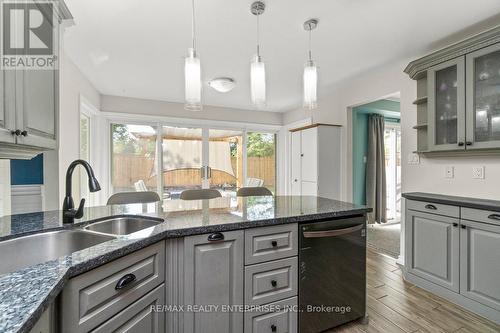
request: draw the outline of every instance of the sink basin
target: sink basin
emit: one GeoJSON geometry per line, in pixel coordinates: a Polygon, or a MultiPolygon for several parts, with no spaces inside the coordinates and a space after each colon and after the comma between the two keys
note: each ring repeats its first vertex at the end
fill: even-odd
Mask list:
{"type": "Polygon", "coordinates": [[[104,242],[115,238],[114,237],[105,235],[95,234],[79,230],[64,230],[58,231],[36,234],[0,242],[0,274],[11,272],[36,264],[56,259],[60,257],[104,242]]]}
{"type": "Polygon", "coordinates": [[[89,225],[84,228],[86,230],[107,234],[116,235],[126,235],[132,233],[151,227],[156,226],[164,221],[155,220],[142,217],[122,217],[120,218],[115,218],[99,222],[89,225]]]}

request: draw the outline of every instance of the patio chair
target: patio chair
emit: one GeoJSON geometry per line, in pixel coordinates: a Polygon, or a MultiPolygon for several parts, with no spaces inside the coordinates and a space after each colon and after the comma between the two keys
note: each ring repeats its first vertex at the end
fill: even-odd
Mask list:
{"type": "Polygon", "coordinates": [[[264,181],[264,180],[257,178],[253,178],[249,177],[251,178],[247,178],[245,185],[245,187],[261,187],[263,185],[264,181]]]}
{"type": "Polygon", "coordinates": [[[257,196],[271,196],[273,195],[271,191],[265,187],[243,187],[239,189],[238,190],[236,195],[240,197],[257,196]]]}
{"type": "Polygon", "coordinates": [[[147,186],[146,188],[145,182],[141,179],[134,183],[135,190],[138,192],[141,192],[148,191],[147,186]]]}
{"type": "Polygon", "coordinates": [[[180,199],[185,200],[194,200],[207,199],[211,199],[215,198],[222,197],[221,193],[217,190],[213,189],[193,189],[191,190],[184,190],[180,195],[180,199]]]}
{"type": "Polygon", "coordinates": [[[116,193],[109,197],[108,202],[107,200],[107,205],[125,204],[140,203],[149,203],[156,202],[160,201],[160,197],[156,192],[148,191],[142,191],[140,192],[122,192],[116,193]]]}

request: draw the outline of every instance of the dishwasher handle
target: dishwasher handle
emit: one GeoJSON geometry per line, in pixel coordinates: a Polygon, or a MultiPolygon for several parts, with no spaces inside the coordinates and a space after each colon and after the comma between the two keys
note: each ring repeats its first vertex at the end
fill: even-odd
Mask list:
{"type": "Polygon", "coordinates": [[[303,233],[303,237],[306,238],[319,238],[334,237],[343,235],[355,232],[360,230],[364,228],[364,224],[360,224],[355,226],[341,229],[328,230],[314,231],[304,231],[303,233]]]}

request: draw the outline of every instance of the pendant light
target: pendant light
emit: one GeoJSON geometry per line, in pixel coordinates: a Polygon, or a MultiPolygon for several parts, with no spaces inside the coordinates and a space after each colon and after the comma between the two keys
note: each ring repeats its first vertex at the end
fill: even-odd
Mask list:
{"type": "Polygon", "coordinates": [[[195,35],[195,13],[194,0],[192,0],[192,48],[188,48],[188,55],[185,59],[185,104],[184,109],[192,111],[202,111],[201,96],[202,87],[201,82],[201,69],[200,60],[197,56],[196,52],[195,35]]]}
{"type": "Polygon", "coordinates": [[[317,27],[318,21],[317,19],[311,19],[306,21],[303,26],[305,30],[309,32],[309,41],[308,60],[304,68],[303,77],[303,106],[310,110],[317,108],[317,81],[318,79],[317,68],[315,64],[312,59],[311,44],[311,35],[312,31],[317,27]]]}
{"type": "Polygon", "coordinates": [[[257,53],[251,63],[250,69],[251,89],[251,95],[252,103],[258,108],[263,108],[266,104],[266,82],[265,65],[262,61],[260,54],[260,43],[259,16],[264,13],[265,8],[265,4],[260,1],[255,1],[251,6],[251,13],[257,17],[257,53]]]}

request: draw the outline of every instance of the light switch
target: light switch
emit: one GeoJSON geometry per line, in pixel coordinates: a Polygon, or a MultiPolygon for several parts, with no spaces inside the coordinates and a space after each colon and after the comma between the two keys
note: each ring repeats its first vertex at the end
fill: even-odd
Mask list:
{"type": "Polygon", "coordinates": [[[481,167],[473,167],[472,170],[472,178],[475,179],[484,179],[485,177],[485,167],[483,166],[479,166],[481,167]]]}
{"type": "Polygon", "coordinates": [[[445,178],[450,178],[448,179],[454,178],[454,167],[452,166],[446,166],[445,169],[445,178]]]}

